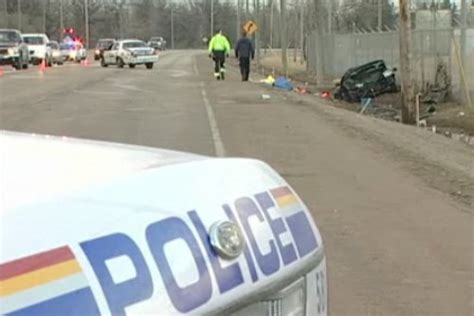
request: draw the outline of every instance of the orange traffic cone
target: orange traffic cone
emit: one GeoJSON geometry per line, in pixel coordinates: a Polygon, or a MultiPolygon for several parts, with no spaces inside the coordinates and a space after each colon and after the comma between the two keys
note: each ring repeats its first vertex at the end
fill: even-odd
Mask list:
{"type": "Polygon", "coordinates": [[[43,59],[40,65],[40,72],[44,72],[46,69],[46,63],[44,59],[43,59]]]}
{"type": "Polygon", "coordinates": [[[0,67],[0,77],[2,77],[4,73],[3,68],[4,67],[0,67]]]}

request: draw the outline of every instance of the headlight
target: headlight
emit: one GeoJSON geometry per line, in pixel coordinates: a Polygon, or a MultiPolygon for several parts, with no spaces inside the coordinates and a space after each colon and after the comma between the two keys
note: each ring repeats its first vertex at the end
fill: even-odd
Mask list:
{"type": "Polygon", "coordinates": [[[8,50],[8,54],[11,55],[18,55],[19,53],[19,51],[17,47],[12,47],[14,48],[9,48],[8,50]]]}
{"type": "Polygon", "coordinates": [[[261,301],[249,305],[238,311],[231,314],[231,316],[262,315],[290,315],[294,316],[315,315],[325,315],[325,313],[315,314],[317,313],[306,313],[306,286],[304,278],[294,283],[288,287],[261,301]]]}

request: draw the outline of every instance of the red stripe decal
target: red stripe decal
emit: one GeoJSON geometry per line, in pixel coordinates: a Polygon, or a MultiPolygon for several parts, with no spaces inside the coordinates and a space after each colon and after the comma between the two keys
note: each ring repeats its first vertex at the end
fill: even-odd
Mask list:
{"type": "Polygon", "coordinates": [[[271,194],[276,198],[283,197],[281,196],[291,195],[293,194],[291,190],[287,187],[281,187],[279,188],[278,188],[271,190],[271,194]]]}
{"type": "Polygon", "coordinates": [[[37,254],[12,261],[6,263],[0,264],[0,280],[4,280],[29,272],[72,259],[75,258],[69,247],[65,246],[37,254]]]}

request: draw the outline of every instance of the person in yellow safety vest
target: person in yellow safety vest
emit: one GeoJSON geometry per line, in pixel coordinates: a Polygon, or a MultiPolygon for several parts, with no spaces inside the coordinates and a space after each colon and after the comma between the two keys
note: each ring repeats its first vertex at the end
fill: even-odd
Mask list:
{"type": "Polygon", "coordinates": [[[230,44],[227,38],[222,34],[222,30],[219,30],[212,38],[209,43],[209,56],[213,59],[215,63],[214,74],[217,80],[225,80],[225,63],[226,57],[229,57],[230,48],[230,44]]]}

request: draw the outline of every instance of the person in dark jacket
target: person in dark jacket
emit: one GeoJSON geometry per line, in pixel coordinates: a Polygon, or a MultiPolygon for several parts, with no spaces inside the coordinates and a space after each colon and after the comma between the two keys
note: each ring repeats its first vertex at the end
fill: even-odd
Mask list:
{"type": "Polygon", "coordinates": [[[254,55],[255,53],[253,45],[251,40],[247,36],[246,32],[244,31],[241,38],[238,41],[235,48],[235,56],[239,59],[240,69],[242,77],[242,81],[248,81],[249,77],[250,69],[250,59],[254,60],[254,55]]]}

